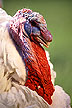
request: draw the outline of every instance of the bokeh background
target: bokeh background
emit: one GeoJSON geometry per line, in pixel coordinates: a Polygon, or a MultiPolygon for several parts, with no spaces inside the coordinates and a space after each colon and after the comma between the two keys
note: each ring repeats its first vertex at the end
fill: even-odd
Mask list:
{"type": "MultiPolygon", "coordinates": [[[[70,0],[3,0],[2,4],[3,9],[5,9],[8,14],[13,16],[16,12],[18,10],[24,8],[29,8],[33,10],[34,11],[36,11],[43,15],[46,20],[48,26],[48,30],[52,33],[53,37],[53,41],[48,49],[46,47],[45,49],[49,51],[51,59],[51,61],[54,65],[54,69],[56,72],[57,76],[55,82],[55,84],[57,84],[63,87],[64,90],[70,95],[71,99],[72,102],[72,1],[70,0]]],[[[72,106],[72,103],[71,104],[72,106]]]]}

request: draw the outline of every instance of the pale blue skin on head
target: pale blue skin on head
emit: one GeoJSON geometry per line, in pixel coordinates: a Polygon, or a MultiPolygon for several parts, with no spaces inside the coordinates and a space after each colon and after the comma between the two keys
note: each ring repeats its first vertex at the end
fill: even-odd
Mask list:
{"type": "Polygon", "coordinates": [[[36,34],[40,35],[40,29],[38,27],[32,26],[32,24],[28,21],[26,21],[24,27],[25,30],[28,35],[28,36],[32,33],[34,35],[38,35],[36,34]]]}

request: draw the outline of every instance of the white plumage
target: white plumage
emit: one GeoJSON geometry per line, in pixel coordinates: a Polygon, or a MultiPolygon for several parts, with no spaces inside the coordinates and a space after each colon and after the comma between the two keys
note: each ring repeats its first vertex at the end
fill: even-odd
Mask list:
{"type": "MultiPolygon", "coordinates": [[[[21,57],[16,49],[15,45],[14,45],[12,40],[9,35],[8,29],[8,25],[9,21],[11,18],[11,16],[7,15],[5,11],[1,9],[0,10],[0,108],[70,108],[70,98],[64,91],[60,86],[55,86],[55,91],[52,97],[53,102],[51,106],[49,105],[48,104],[45,100],[34,91],[31,90],[27,87],[23,86],[25,83],[26,78],[26,74],[24,62],[23,62],[21,57]]],[[[54,84],[54,79],[55,81],[56,74],[53,69],[53,65],[51,63],[49,59],[49,54],[46,52],[47,57],[50,65],[51,71],[51,76],[53,84],[54,84]]]]}

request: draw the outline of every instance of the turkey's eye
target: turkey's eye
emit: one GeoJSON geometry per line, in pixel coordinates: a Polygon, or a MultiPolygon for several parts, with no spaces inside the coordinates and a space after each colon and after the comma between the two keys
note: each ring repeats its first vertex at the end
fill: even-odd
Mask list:
{"type": "Polygon", "coordinates": [[[32,26],[36,26],[36,24],[33,20],[31,23],[32,26]]]}

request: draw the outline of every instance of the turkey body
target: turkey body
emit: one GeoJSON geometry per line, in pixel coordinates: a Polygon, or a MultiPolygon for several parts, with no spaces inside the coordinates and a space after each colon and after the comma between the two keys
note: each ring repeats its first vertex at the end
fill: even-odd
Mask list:
{"type": "MultiPolygon", "coordinates": [[[[9,16],[1,9],[1,10],[2,19],[0,16],[0,24],[1,22],[0,27],[0,108],[70,108],[70,97],[65,93],[61,87],[57,86],[55,86],[55,91],[52,97],[52,101],[53,101],[52,105],[50,105],[40,96],[34,91],[33,91],[27,87],[25,86],[24,85],[26,81],[27,74],[26,73],[25,65],[22,59],[15,46],[13,41],[10,36],[8,29],[9,24],[9,20],[12,18],[9,16]],[[4,17],[4,21],[3,19],[4,17]]],[[[50,64],[51,74],[52,83],[54,84],[55,76],[55,72],[53,71],[53,67],[49,60],[49,57],[47,53],[49,64],[50,64]]]]}

